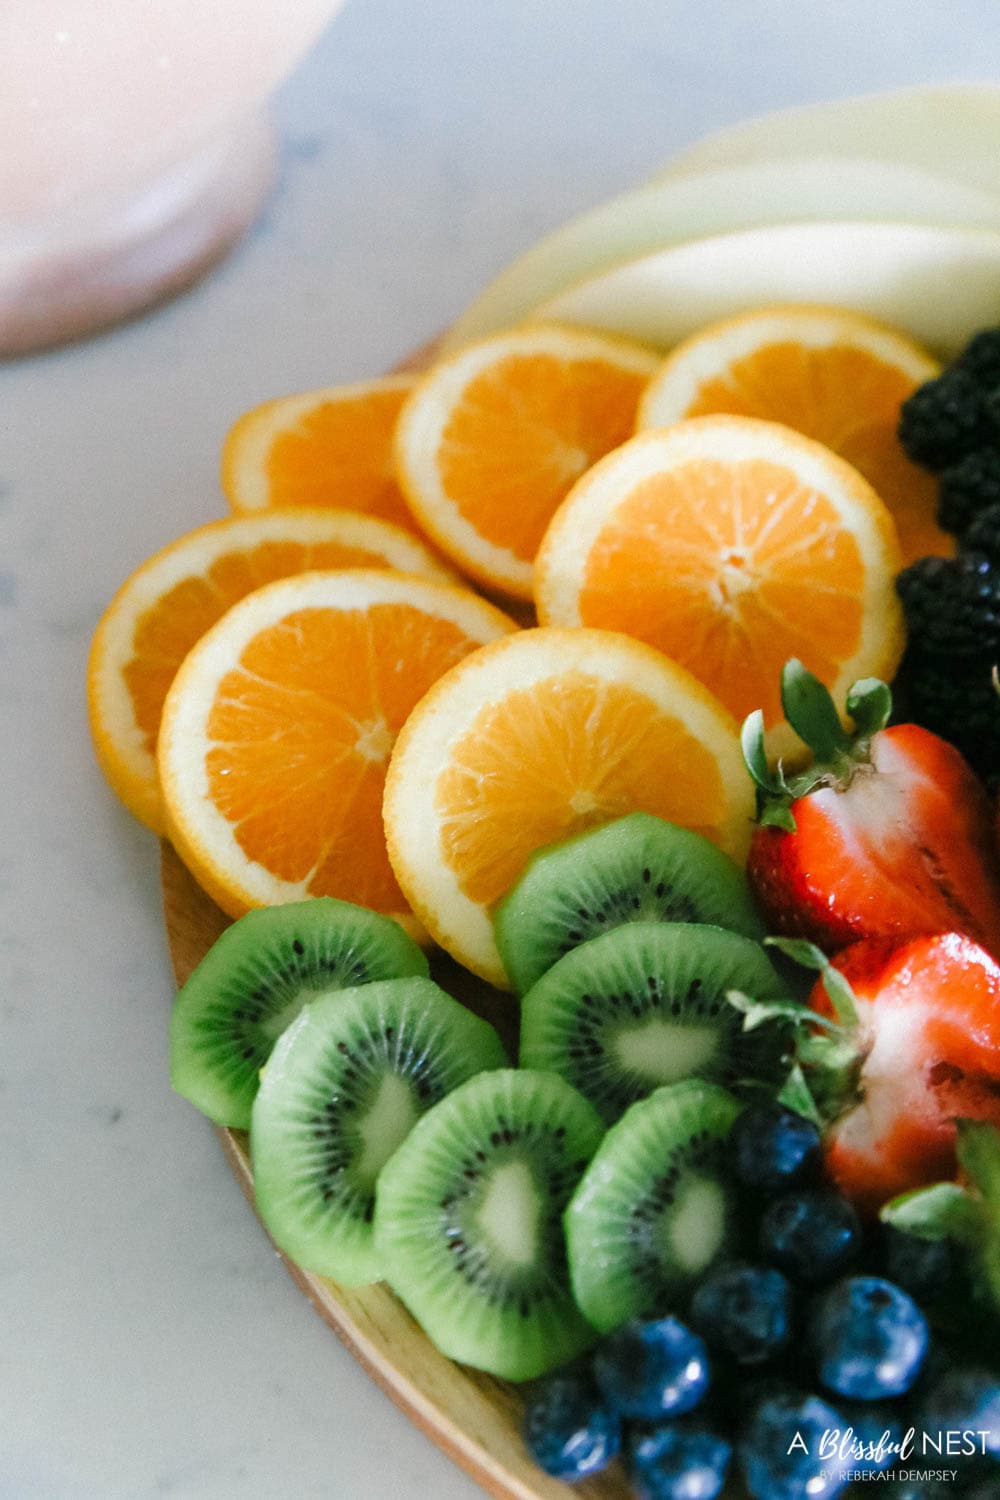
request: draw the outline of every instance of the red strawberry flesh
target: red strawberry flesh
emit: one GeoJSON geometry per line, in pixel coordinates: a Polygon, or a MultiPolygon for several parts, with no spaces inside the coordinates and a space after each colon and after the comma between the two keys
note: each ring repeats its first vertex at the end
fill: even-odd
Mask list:
{"type": "MultiPolygon", "coordinates": [[[[826,1168],[836,1183],[861,1209],[873,1211],[894,1195],[956,1174],[956,1117],[986,1120],[1000,1126],[1000,964],[962,933],[950,933],[895,943],[877,940],[858,943],[837,956],[836,965],[852,984],[858,1013],[857,1045],[863,1056],[857,1099],[829,1128],[826,1138],[826,1168]]],[[[832,1009],[821,980],[810,998],[814,1009],[829,1016],[832,1009]]]]}
{"type": "Polygon", "coordinates": [[[791,802],[794,831],[767,825],[755,830],[748,867],[750,881],[773,931],[809,938],[831,953],[861,938],[963,931],[995,954],[1000,954],[1000,877],[991,838],[989,807],[984,790],[957,749],[919,726],[901,725],[880,731],[871,738],[868,762],[860,762],[842,784],[832,779],[791,802]]]}

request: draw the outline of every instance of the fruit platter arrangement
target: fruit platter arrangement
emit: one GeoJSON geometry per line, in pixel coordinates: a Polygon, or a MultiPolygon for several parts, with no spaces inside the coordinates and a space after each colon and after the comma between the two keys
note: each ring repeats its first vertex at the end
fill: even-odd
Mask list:
{"type": "Polygon", "coordinates": [[[904,1500],[1000,1496],[1000,193],[995,180],[1000,90],[922,89],[767,117],[701,142],[652,181],[549,236],[506,270],[412,369],[363,383],[275,397],[244,415],[224,438],[221,483],[232,513],[172,542],[126,579],[95,632],[88,679],[92,736],[105,776],[129,809],[161,837],[167,931],[180,985],[170,1024],[171,1084],[214,1123],[266,1229],[317,1306],[387,1390],[495,1496],[547,1500],[575,1491],[594,1500],[827,1500],[879,1488],[904,1500]]]}

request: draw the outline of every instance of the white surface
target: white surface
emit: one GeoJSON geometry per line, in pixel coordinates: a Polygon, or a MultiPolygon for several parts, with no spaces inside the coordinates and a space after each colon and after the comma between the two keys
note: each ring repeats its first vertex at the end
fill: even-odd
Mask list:
{"type": "Polygon", "coordinates": [[[198,290],[141,322],[83,346],[0,369],[0,655],[4,787],[0,871],[0,1215],[0,1497],[4,1500],[378,1500],[472,1500],[478,1492],[380,1397],[286,1279],[230,1177],[208,1126],[168,1091],[164,1031],[171,990],[160,922],[155,842],[110,799],[89,756],[82,680],[89,634],[115,586],[152,548],[223,511],[215,475],[220,438],[240,409],[274,393],[371,375],[442,326],[503,261],[567,215],[633,183],[698,134],[759,109],[923,79],[1000,75],[994,0],[847,0],[811,7],[791,0],[461,0],[352,0],[285,94],[279,110],[288,139],[283,180],[263,224],[235,256],[198,290]]]}

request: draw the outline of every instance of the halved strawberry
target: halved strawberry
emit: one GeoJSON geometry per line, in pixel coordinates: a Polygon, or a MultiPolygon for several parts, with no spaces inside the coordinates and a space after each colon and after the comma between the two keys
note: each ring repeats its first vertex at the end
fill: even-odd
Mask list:
{"type": "Polygon", "coordinates": [[[857,683],[848,692],[847,711],[856,725],[853,735],[844,730],[827,688],[794,659],[783,669],[782,696],[787,720],[815,755],[806,771],[786,778],[781,765],[772,770],[765,756],[762,717],[752,714],[743,726],[744,757],[758,788],[758,820],[748,862],[748,877],[773,931],[809,938],[830,953],[860,938],[961,931],[1000,956],[1000,864],[992,841],[987,793],[959,752],[943,739],[911,723],[885,728],[893,705],[889,688],[874,678],[857,683]]]}
{"type": "Polygon", "coordinates": [[[802,1037],[799,1053],[803,1072],[827,1119],[824,1141],[826,1170],[843,1192],[863,1210],[874,1210],[899,1193],[956,1175],[956,1119],[961,1118],[1000,1124],[1000,964],[969,938],[959,933],[915,937],[906,941],[869,940],[855,944],[838,955],[815,986],[808,1003],[814,1012],[837,1022],[822,1026],[822,1035],[802,1037]],[[854,1004],[846,1008],[831,985],[831,967],[850,987],[854,1004]]]}

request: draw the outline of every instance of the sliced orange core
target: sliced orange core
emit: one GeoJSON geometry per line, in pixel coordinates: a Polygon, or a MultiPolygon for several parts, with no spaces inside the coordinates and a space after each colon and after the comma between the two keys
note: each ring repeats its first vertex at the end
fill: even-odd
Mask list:
{"type": "MultiPolygon", "coordinates": [[[[500,704],[484,709],[451,753],[450,764],[438,780],[434,799],[440,816],[443,856],[463,891],[474,902],[490,905],[506,894],[534,850],[576,832],[638,809],[683,822],[685,808],[703,807],[710,822],[724,814],[724,789],[715,760],[681,723],[634,689],[573,670],[511,693],[500,704]]],[[[712,837],[712,826],[697,830],[712,837]]]]}
{"type": "Polygon", "coordinates": [[[392,452],[392,439],[399,412],[409,390],[372,391],[355,400],[344,399],[320,404],[299,419],[295,427],[280,434],[271,445],[266,466],[270,505],[305,505],[345,507],[382,517],[413,530],[415,526],[395,479],[392,452]]]}
{"type": "Polygon", "coordinates": [[[383,835],[381,805],[386,764],[396,736],[413,706],[443,672],[477,646],[455,625],[404,604],[387,604],[354,611],[304,609],[259,632],[242,652],[239,665],[222,677],[206,729],[211,746],[206,758],[210,798],[229,823],[244,854],[284,881],[304,884],[310,895],[337,895],[382,911],[403,911],[407,907],[390,868],[383,835]]]}
{"type": "Polygon", "coordinates": [[[863,350],[841,346],[813,349],[794,342],[771,344],[735,362],[726,373],[703,381],[685,416],[731,414],[779,421],[833,449],[862,473],[894,514],[905,558],[935,553],[949,554],[954,543],[935,524],[938,484],[932,476],[909,461],[896,436],[901,404],[915,389],[915,382],[900,371],[863,350]]]}
{"type": "Polygon", "coordinates": [[[778,682],[782,663],[796,655],[824,681],[835,681],[842,662],[856,652],[862,627],[863,562],[855,539],[846,532],[830,499],[807,488],[789,468],[762,459],[733,464],[701,458],[638,483],[600,532],[588,556],[579,603],[582,624],[626,632],[658,648],[706,684],[738,719],[761,706],[769,723],[782,719],[778,682]]]}
{"type": "Polygon", "coordinates": [[[386,567],[385,557],[335,542],[305,543],[275,540],[220,557],[201,575],[188,577],[169,590],[138,618],[134,632],[132,657],[122,670],[136,721],[144,735],[146,752],[154,754],[164,699],[179,666],[194,644],[242,597],[265,584],[304,570],[355,567],[386,567]]]}
{"type": "Polygon", "coordinates": [[[593,463],[632,434],[639,397],[649,376],[622,370],[597,360],[566,360],[540,355],[510,355],[471,381],[445,427],[437,458],[443,488],[461,513],[483,538],[529,564],[534,558],[550,518],[575,481],[593,463]]]}

